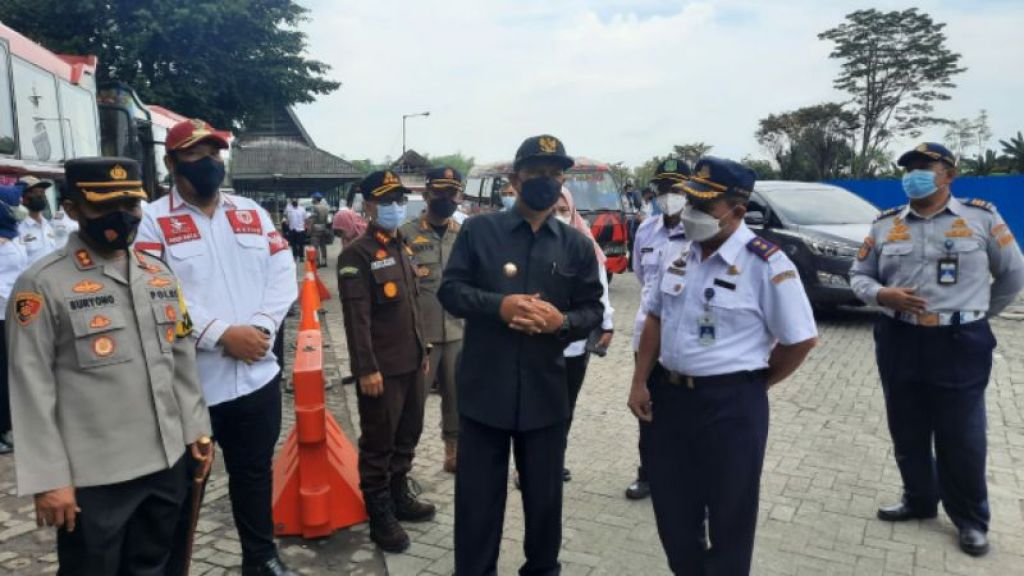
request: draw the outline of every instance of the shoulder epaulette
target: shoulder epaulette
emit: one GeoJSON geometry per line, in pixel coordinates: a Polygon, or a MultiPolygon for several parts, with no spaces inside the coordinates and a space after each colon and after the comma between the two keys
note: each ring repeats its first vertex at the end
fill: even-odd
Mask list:
{"type": "Polygon", "coordinates": [[[960,202],[965,205],[985,210],[989,212],[994,212],[995,208],[993,204],[987,201],[980,199],[964,199],[960,202]]]}
{"type": "Polygon", "coordinates": [[[779,251],[779,247],[776,245],[760,237],[756,237],[746,244],[746,248],[764,261],[768,261],[772,255],[779,251]]]}
{"type": "Polygon", "coordinates": [[[886,210],[882,212],[876,217],[875,222],[879,221],[886,218],[897,215],[905,209],[907,205],[901,205],[886,210]]]}

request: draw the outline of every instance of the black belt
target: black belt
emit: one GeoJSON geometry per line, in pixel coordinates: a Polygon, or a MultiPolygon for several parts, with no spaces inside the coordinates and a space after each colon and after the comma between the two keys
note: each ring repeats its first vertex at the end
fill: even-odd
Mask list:
{"type": "Polygon", "coordinates": [[[683,374],[666,370],[667,376],[664,380],[669,384],[677,386],[685,386],[690,389],[707,386],[717,386],[733,384],[742,384],[760,381],[763,381],[767,373],[766,369],[754,371],[743,371],[719,375],[709,376],[690,376],[683,374]]]}

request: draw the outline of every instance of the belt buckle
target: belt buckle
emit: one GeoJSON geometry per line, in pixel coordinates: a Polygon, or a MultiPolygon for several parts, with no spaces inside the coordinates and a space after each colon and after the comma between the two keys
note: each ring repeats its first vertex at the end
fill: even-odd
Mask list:
{"type": "Polygon", "coordinates": [[[918,325],[928,327],[935,327],[940,325],[940,318],[939,313],[926,313],[918,314],[916,318],[918,325]]]}

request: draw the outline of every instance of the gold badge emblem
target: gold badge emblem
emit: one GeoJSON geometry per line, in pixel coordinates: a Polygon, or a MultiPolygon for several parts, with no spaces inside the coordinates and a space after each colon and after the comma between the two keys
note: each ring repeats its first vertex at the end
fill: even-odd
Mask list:
{"type": "Polygon", "coordinates": [[[376,251],[375,255],[375,259],[378,260],[383,260],[388,257],[387,256],[387,251],[383,249],[380,249],[376,251]]]}
{"type": "Polygon", "coordinates": [[[91,257],[87,251],[83,249],[76,252],[75,257],[80,267],[92,267],[94,263],[91,258],[91,257]]]}
{"type": "Polygon", "coordinates": [[[383,291],[384,295],[388,298],[395,298],[398,294],[398,288],[396,282],[388,282],[383,285],[383,291]]]}
{"type": "Polygon", "coordinates": [[[111,320],[105,316],[101,315],[96,315],[98,316],[93,317],[89,324],[90,329],[100,329],[105,328],[111,325],[111,320]]]}
{"type": "Polygon", "coordinates": [[[174,327],[168,327],[165,332],[165,337],[168,343],[173,343],[175,340],[175,336],[176,336],[174,327]]]}
{"type": "Polygon", "coordinates": [[[454,173],[452,169],[451,168],[447,168],[444,173],[444,178],[449,180],[454,179],[454,173]]]}
{"type": "Polygon", "coordinates": [[[558,143],[557,139],[550,137],[541,137],[538,144],[540,148],[543,153],[555,153],[557,149],[558,143]]]}
{"type": "Polygon", "coordinates": [[[512,278],[516,276],[518,271],[517,266],[513,263],[509,262],[504,265],[503,268],[504,275],[508,278],[512,278]]]}
{"type": "Polygon", "coordinates": [[[921,152],[925,152],[929,151],[927,145],[922,143],[918,147],[917,145],[916,151],[921,152]]]}
{"type": "Polygon", "coordinates": [[[94,293],[99,291],[104,287],[101,283],[89,280],[82,280],[73,286],[72,291],[76,293],[94,293]]]}
{"type": "Polygon", "coordinates": [[[388,171],[389,172],[385,172],[383,179],[383,186],[394,185],[398,185],[399,181],[398,177],[392,172],[388,171]]]}
{"type": "Polygon", "coordinates": [[[168,286],[173,283],[169,280],[164,278],[156,277],[149,280],[148,284],[153,287],[159,288],[163,288],[168,286]]]}
{"type": "Polygon", "coordinates": [[[424,266],[421,266],[417,268],[417,276],[422,278],[430,275],[430,271],[428,267],[424,266]]]}
{"type": "Polygon", "coordinates": [[[177,314],[173,306],[168,304],[165,308],[165,316],[167,320],[172,322],[177,320],[177,314]]]}
{"type": "Polygon", "coordinates": [[[92,349],[97,357],[108,357],[114,353],[116,349],[115,343],[109,336],[100,336],[93,341],[92,349]]]}
{"type": "Polygon", "coordinates": [[[735,276],[740,274],[740,270],[737,266],[733,265],[728,269],[727,273],[728,275],[735,276]]]}
{"type": "Polygon", "coordinates": [[[128,175],[127,170],[123,167],[119,165],[115,165],[110,171],[110,177],[114,180],[125,180],[128,175]]]}
{"type": "Polygon", "coordinates": [[[697,173],[696,177],[703,179],[710,179],[711,175],[711,169],[709,164],[704,164],[697,173]]]}

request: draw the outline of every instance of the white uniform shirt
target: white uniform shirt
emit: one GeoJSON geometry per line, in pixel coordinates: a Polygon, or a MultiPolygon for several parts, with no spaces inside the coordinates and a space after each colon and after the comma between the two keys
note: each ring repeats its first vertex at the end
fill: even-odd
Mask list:
{"type": "Polygon", "coordinates": [[[55,236],[55,249],[61,248],[66,244],[70,233],[79,230],[79,223],[69,217],[62,211],[57,211],[50,223],[55,236]]]}
{"type": "Polygon", "coordinates": [[[19,238],[9,239],[0,236],[0,320],[5,320],[7,304],[16,280],[28,266],[28,259],[24,246],[19,238]]]}
{"type": "Polygon", "coordinates": [[[307,218],[307,212],[302,206],[292,206],[290,203],[285,210],[285,217],[290,230],[295,231],[301,231],[305,229],[305,222],[307,218]]]}
{"type": "Polygon", "coordinates": [[[197,208],[184,202],[175,189],[147,206],[134,247],[156,253],[163,257],[180,281],[194,326],[194,336],[197,340],[197,364],[206,402],[212,406],[250,394],[270,382],[279,371],[275,356],[270,350],[262,360],[250,365],[224,355],[218,342],[225,331],[232,325],[258,326],[275,334],[298,294],[295,265],[287,243],[275,229],[268,213],[252,200],[222,193],[220,203],[211,219],[197,208]]]}
{"type": "Polygon", "coordinates": [[[701,262],[699,243],[694,243],[691,250],[663,252],[659,274],[643,305],[644,309],[661,320],[661,363],[668,370],[691,376],[712,376],[767,368],[770,354],[776,342],[786,345],[799,343],[818,336],[813,313],[795,266],[779,249],[758,238],[745,224],[741,224],[716,253],[701,262]],[[701,318],[709,313],[714,320],[714,340],[705,346],[700,339],[701,318]],[[714,295],[707,299],[710,290],[714,295]]]}
{"type": "MultiPolygon", "coordinates": [[[[601,328],[604,331],[611,331],[615,328],[613,323],[614,311],[610,301],[606,266],[598,262],[598,274],[603,290],[601,301],[604,306],[604,311],[601,328]]],[[[577,357],[583,355],[585,351],[587,339],[583,339],[570,343],[564,350],[564,357],[577,357]]]]}
{"type": "Polygon", "coordinates": [[[19,222],[18,228],[19,234],[24,246],[30,265],[57,248],[55,232],[46,218],[42,217],[38,222],[30,216],[19,222]]]}
{"type": "MultiPolygon", "coordinates": [[[[645,301],[653,283],[652,280],[659,276],[662,250],[673,251],[677,254],[688,248],[690,243],[686,240],[682,223],[678,224],[671,230],[665,228],[663,215],[645,219],[636,230],[632,258],[634,272],[641,284],[641,302],[645,301]]],[[[635,317],[632,343],[633,351],[637,352],[646,317],[642,304],[638,309],[635,317]]]]}

